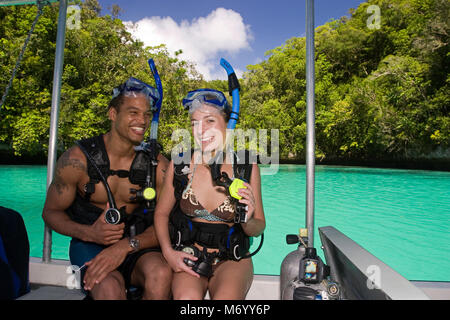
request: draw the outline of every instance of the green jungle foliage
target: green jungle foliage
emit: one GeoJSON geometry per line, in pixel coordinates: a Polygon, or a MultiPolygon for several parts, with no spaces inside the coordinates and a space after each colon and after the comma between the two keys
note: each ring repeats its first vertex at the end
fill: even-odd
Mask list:
{"type": "MultiPolygon", "coordinates": [[[[350,11],[350,16],[331,21],[316,28],[315,47],[316,154],[319,159],[340,160],[395,159],[402,160],[429,158],[450,159],[449,37],[449,0],[371,0],[350,11]],[[372,11],[367,10],[370,5],[377,5],[380,9],[379,28],[372,28],[372,11]]],[[[109,122],[106,112],[112,89],[132,75],[153,85],[154,81],[146,60],[154,58],[165,90],[158,136],[167,154],[176,142],[171,140],[171,134],[176,128],[189,128],[188,118],[181,105],[182,97],[190,90],[201,87],[211,87],[224,91],[228,91],[226,81],[205,81],[192,64],[169,54],[165,47],[145,47],[142,42],[133,39],[118,16],[121,9],[114,5],[110,14],[100,16],[101,8],[96,0],[76,1],[82,8],[80,29],[67,30],[62,84],[58,150],[62,151],[79,139],[108,131],[109,122]]],[[[303,161],[305,157],[306,116],[305,37],[295,37],[266,53],[266,61],[248,67],[241,80],[241,114],[238,129],[279,129],[280,158],[303,161]]],[[[48,147],[54,57],[58,10],[58,4],[46,6],[33,34],[5,104],[0,111],[0,143],[19,155],[45,153],[48,147]]],[[[28,31],[36,14],[36,6],[0,7],[0,94],[4,91],[28,31]]]]}

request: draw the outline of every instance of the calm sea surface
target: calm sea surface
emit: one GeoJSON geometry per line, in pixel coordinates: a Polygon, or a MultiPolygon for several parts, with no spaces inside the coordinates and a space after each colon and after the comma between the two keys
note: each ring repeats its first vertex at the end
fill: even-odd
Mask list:
{"type": "MultiPolygon", "coordinates": [[[[362,168],[358,167],[316,166],[315,214],[315,228],[332,225],[397,271],[409,280],[450,281],[450,172],[444,172],[362,168]]],[[[262,188],[264,207],[267,223],[264,243],[260,252],[254,258],[255,274],[279,274],[281,262],[288,253],[296,249],[296,245],[286,245],[285,234],[296,233],[305,225],[305,197],[306,193],[305,166],[297,165],[280,165],[278,172],[274,175],[262,175],[262,188]]],[[[45,166],[0,166],[0,205],[14,209],[23,215],[29,236],[31,256],[42,257],[44,225],[41,216],[45,195],[47,170],[45,166]]],[[[70,239],[54,232],[53,237],[52,258],[67,259],[70,239]]],[[[320,254],[320,238],[316,230],[314,243],[320,254]]],[[[260,240],[256,237],[251,250],[256,248],[260,240]]]]}

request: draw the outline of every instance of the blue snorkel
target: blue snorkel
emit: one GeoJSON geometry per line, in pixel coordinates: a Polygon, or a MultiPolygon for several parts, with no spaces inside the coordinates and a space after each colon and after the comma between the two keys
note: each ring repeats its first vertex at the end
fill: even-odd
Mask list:
{"type": "MultiPolygon", "coordinates": [[[[234,130],[239,116],[240,102],[240,97],[239,93],[240,87],[237,77],[232,66],[222,57],[219,64],[226,70],[228,77],[228,81],[229,93],[232,97],[232,108],[229,121],[228,120],[227,129],[234,130]]],[[[218,153],[210,165],[212,177],[216,184],[220,185],[224,187],[228,190],[232,182],[232,180],[225,174],[220,173],[221,163],[218,163],[223,154],[218,153]]]]}
{"type": "Polygon", "coordinates": [[[156,109],[153,113],[153,116],[151,124],[150,135],[150,140],[157,140],[158,130],[159,120],[159,116],[162,104],[163,98],[163,90],[161,81],[157,70],[153,59],[148,59],[148,63],[153,75],[158,92],[160,97],[156,104],[156,109]]]}
{"type": "Polygon", "coordinates": [[[147,211],[147,209],[154,209],[156,196],[156,168],[158,163],[157,159],[158,155],[162,148],[157,141],[159,120],[163,97],[163,89],[161,81],[153,59],[149,59],[148,63],[153,75],[157,89],[159,94],[159,98],[156,103],[153,109],[153,117],[151,123],[149,138],[145,141],[141,142],[139,146],[135,147],[135,152],[142,152],[149,156],[145,186],[140,190],[130,189],[130,192],[135,195],[129,199],[132,200],[145,200],[145,204],[144,215],[147,211]]]}
{"type": "MultiPolygon", "coordinates": [[[[246,188],[243,184],[243,180],[239,179],[230,179],[226,172],[221,172],[221,161],[223,161],[223,153],[218,153],[214,158],[210,166],[212,178],[216,185],[222,186],[226,189],[236,202],[236,208],[235,223],[246,223],[246,209],[244,209],[244,205],[237,201],[242,198],[238,194],[238,190],[241,188],[246,188]]],[[[240,86],[236,75],[231,65],[223,58],[220,61],[221,66],[227,71],[228,77],[229,94],[232,96],[232,108],[229,121],[228,120],[227,129],[234,130],[239,116],[240,102],[240,98],[239,94],[240,86]]]]}
{"type": "MultiPolygon", "coordinates": [[[[226,71],[228,75],[228,79],[229,93],[232,97],[232,111],[227,125],[227,129],[234,130],[239,117],[240,103],[240,86],[236,75],[231,65],[223,58],[220,59],[220,64],[226,71]]],[[[218,185],[220,185],[226,188],[235,201],[242,199],[238,194],[238,190],[241,188],[246,188],[243,184],[243,180],[236,178],[231,180],[225,172],[220,172],[220,165],[215,162],[210,166],[213,181],[218,185]]],[[[236,213],[234,221],[237,224],[247,222],[247,210],[242,202],[236,202],[236,213]]],[[[237,259],[237,260],[249,258],[256,254],[261,249],[264,239],[264,233],[262,233],[259,245],[255,251],[237,259]]],[[[235,230],[232,228],[227,238],[230,239],[231,234],[235,230]]],[[[228,239],[227,244],[227,249],[230,245],[228,239]]]]}
{"type": "Polygon", "coordinates": [[[227,129],[234,129],[236,125],[239,116],[240,102],[240,96],[239,92],[240,90],[240,86],[236,75],[231,65],[223,58],[221,57],[220,64],[226,71],[228,75],[229,94],[232,96],[232,109],[229,122],[228,121],[227,129]]]}

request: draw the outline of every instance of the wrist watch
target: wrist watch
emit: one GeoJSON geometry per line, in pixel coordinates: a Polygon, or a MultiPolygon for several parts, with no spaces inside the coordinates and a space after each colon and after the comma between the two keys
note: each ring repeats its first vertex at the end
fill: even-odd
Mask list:
{"type": "Polygon", "coordinates": [[[139,250],[140,246],[140,241],[137,239],[133,237],[131,238],[129,238],[129,245],[132,249],[132,252],[135,252],[139,250]]]}

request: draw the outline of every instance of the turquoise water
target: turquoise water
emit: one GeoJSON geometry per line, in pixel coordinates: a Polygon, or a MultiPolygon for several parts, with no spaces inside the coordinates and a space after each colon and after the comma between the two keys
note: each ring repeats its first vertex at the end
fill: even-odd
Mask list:
{"type": "MultiPolygon", "coordinates": [[[[393,268],[409,280],[450,281],[450,172],[379,169],[356,167],[316,166],[315,216],[315,228],[330,225],[335,227],[393,268]]],[[[280,165],[278,173],[271,176],[262,176],[262,190],[267,224],[264,244],[260,252],[254,258],[255,274],[279,274],[281,262],[288,253],[296,249],[296,245],[286,245],[285,234],[296,233],[305,225],[305,166],[297,165],[280,165]]],[[[31,256],[42,257],[43,232],[44,226],[41,216],[45,196],[46,174],[46,166],[0,166],[0,205],[17,210],[23,215],[29,236],[31,256]]],[[[52,258],[67,259],[69,238],[53,233],[52,258]]],[[[315,248],[320,248],[320,239],[316,230],[314,238],[315,248]]],[[[256,248],[260,240],[256,238],[252,248],[256,248]]]]}

